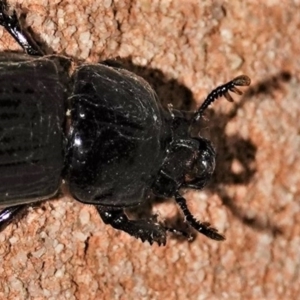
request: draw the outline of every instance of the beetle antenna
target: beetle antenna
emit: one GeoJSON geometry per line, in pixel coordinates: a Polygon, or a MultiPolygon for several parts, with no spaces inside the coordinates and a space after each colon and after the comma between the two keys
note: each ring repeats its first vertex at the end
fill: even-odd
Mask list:
{"type": "Polygon", "coordinates": [[[194,217],[187,207],[186,200],[177,192],[175,195],[175,199],[177,203],[181,209],[186,219],[187,223],[199,232],[210,238],[214,240],[220,241],[225,240],[225,237],[221,234],[218,233],[218,230],[211,226],[210,223],[204,222],[200,222],[194,218],[194,217]]]}
{"type": "Polygon", "coordinates": [[[192,123],[196,122],[202,117],[204,112],[208,107],[208,106],[220,97],[223,96],[230,102],[233,102],[233,99],[229,92],[233,92],[239,95],[240,95],[244,94],[235,86],[249,86],[251,82],[250,78],[245,75],[241,75],[226,83],[218,87],[211,91],[203,103],[194,115],[193,120],[192,118],[192,123]]]}

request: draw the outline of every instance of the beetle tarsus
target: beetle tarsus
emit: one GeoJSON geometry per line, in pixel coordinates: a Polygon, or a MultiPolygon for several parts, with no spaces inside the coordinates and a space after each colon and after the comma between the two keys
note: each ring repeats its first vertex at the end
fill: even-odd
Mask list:
{"type": "Polygon", "coordinates": [[[43,51],[39,48],[34,40],[30,34],[22,29],[21,27],[15,10],[13,10],[11,14],[8,11],[8,6],[6,2],[6,1],[1,0],[3,1],[0,1],[0,25],[2,25],[6,30],[17,42],[23,49],[28,55],[36,56],[40,56],[44,55],[43,51]]]}
{"type": "Polygon", "coordinates": [[[130,220],[126,215],[123,210],[108,210],[101,207],[97,206],[97,209],[102,219],[105,223],[110,225],[114,228],[123,231],[136,238],[140,238],[143,242],[148,241],[152,245],[155,241],[159,245],[166,245],[166,229],[157,223],[155,223],[151,220],[130,220]]]}
{"type": "Polygon", "coordinates": [[[200,222],[194,218],[194,217],[187,207],[186,201],[178,192],[175,196],[175,199],[177,203],[181,209],[189,225],[191,226],[199,232],[210,238],[214,240],[220,241],[225,240],[224,236],[218,233],[218,230],[212,227],[211,227],[210,223],[206,222],[200,222]]]}

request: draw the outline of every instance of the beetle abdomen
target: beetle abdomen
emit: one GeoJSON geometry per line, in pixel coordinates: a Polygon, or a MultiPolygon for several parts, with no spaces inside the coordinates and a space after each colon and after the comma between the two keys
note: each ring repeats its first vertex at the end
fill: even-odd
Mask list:
{"type": "Polygon", "coordinates": [[[47,198],[55,193],[60,185],[61,172],[63,165],[64,145],[63,136],[64,138],[63,126],[65,114],[65,94],[67,85],[62,80],[61,68],[54,58],[33,59],[25,55],[17,54],[1,54],[0,59],[0,177],[0,197],[1,205],[14,205],[47,198]]]}

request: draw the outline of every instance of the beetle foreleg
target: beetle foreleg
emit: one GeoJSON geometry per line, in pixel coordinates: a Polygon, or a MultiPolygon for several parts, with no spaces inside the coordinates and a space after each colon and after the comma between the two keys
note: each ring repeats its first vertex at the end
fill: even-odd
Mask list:
{"type": "Polygon", "coordinates": [[[147,241],[151,244],[156,241],[159,245],[166,245],[166,232],[165,228],[156,223],[151,220],[129,220],[123,210],[109,210],[100,206],[96,206],[97,209],[102,219],[106,224],[110,224],[113,228],[124,231],[130,235],[138,239],[139,237],[143,242],[147,241]]]}

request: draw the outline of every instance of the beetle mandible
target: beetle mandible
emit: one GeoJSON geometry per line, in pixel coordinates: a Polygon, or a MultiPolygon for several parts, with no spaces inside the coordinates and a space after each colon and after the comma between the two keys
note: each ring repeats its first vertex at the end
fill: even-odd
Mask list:
{"type": "Polygon", "coordinates": [[[215,151],[210,141],[200,136],[191,134],[194,124],[201,119],[206,108],[219,97],[224,96],[232,102],[229,92],[241,94],[236,86],[248,86],[251,80],[245,75],[237,77],[231,81],[214,89],[207,97],[198,110],[192,113],[162,107],[154,91],[144,79],[124,69],[103,64],[83,64],[77,67],[71,76],[69,75],[70,59],[57,55],[47,55],[39,47],[30,34],[21,28],[15,11],[9,12],[7,3],[0,0],[0,23],[21,46],[26,54],[0,53],[0,171],[1,175],[0,204],[6,208],[0,212],[0,227],[3,228],[32,203],[44,200],[56,194],[64,178],[73,197],[81,202],[94,205],[105,223],[149,243],[165,244],[167,230],[182,234],[180,230],[168,228],[150,219],[129,219],[124,210],[141,204],[152,195],[165,198],[173,197],[184,215],[188,224],[199,232],[214,240],[223,240],[224,236],[209,224],[196,220],[189,210],[181,191],[186,188],[202,189],[211,177],[215,167],[215,151]],[[66,111],[70,111],[71,125],[67,126],[66,111]]]}

